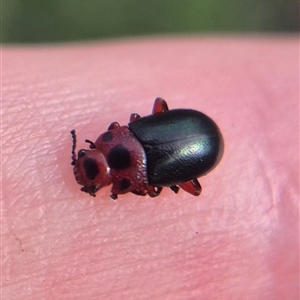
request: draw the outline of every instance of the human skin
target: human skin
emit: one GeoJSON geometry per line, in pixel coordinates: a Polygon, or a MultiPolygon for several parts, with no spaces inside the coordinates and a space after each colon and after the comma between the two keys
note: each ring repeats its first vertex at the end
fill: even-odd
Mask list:
{"type": "Polygon", "coordinates": [[[2,137],[2,299],[188,299],[249,300],[298,299],[298,242],[298,107],[299,85],[298,36],[261,36],[257,37],[193,37],[134,39],[78,44],[31,46],[5,46],[2,55],[3,96],[2,137]],[[123,125],[127,124],[131,113],[136,112],[142,116],[150,114],[154,99],[159,96],[166,100],[170,108],[192,108],[206,113],[219,125],[225,141],[225,151],[222,161],[211,173],[199,179],[203,190],[198,198],[182,191],[176,195],[166,187],[158,198],[142,197],[131,194],[120,195],[116,202],[110,200],[110,186],[100,190],[95,198],[81,192],[74,178],[71,165],[71,129],[77,129],[78,149],[87,147],[83,139],[95,140],[114,120],[123,125]]]}

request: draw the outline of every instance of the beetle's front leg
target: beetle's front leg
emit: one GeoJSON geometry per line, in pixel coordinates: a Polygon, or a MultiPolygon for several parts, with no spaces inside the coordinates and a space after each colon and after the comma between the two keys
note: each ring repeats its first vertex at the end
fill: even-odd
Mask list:
{"type": "Polygon", "coordinates": [[[115,201],[115,200],[119,199],[118,198],[117,194],[113,193],[110,195],[110,198],[115,201]]]}
{"type": "Polygon", "coordinates": [[[108,128],[108,130],[110,130],[115,129],[120,127],[120,124],[117,122],[112,122],[108,128]]]}

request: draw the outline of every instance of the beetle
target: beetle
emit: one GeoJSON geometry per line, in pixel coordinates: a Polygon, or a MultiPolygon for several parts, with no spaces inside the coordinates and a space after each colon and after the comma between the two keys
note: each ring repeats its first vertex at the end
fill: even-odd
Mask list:
{"type": "Polygon", "coordinates": [[[71,158],[75,178],[78,184],[83,186],[80,190],[94,196],[99,189],[112,184],[110,197],[115,200],[121,194],[131,192],[137,195],[155,197],[159,195],[163,187],[170,187],[173,192],[178,193],[180,188],[195,196],[200,195],[202,189],[197,179],[211,171],[219,162],[223,156],[224,143],[220,130],[213,120],[201,112],[190,109],[177,109],[169,110],[166,101],[161,98],[156,98],[151,115],[142,117],[135,113],[131,114],[128,126],[122,126],[117,122],[112,122],[107,131],[100,135],[95,142],[85,139],[89,145],[89,149],[79,149],[77,156],[75,152],[77,139],[75,130],[71,131],[73,141],[71,158]]]}

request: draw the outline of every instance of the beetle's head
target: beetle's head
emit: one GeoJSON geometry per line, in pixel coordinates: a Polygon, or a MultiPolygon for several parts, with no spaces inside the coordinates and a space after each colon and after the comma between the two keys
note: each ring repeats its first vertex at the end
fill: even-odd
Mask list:
{"type": "Polygon", "coordinates": [[[95,196],[96,192],[103,187],[108,185],[112,183],[112,178],[110,174],[110,169],[107,163],[106,159],[101,151],[97,149],[94,143],[90,141],[86,140],[90,145],[90,150],[81,149],[78,151],[77,158],[75,153],[76,143],[76,134],[74,129],[71,132],[73,140],[72,153],[72,161],[71,163],[74,167],[73,171],[76,180],[79,185],[82,185],[81,191],[88,193],[92,196],[95,196]]]}

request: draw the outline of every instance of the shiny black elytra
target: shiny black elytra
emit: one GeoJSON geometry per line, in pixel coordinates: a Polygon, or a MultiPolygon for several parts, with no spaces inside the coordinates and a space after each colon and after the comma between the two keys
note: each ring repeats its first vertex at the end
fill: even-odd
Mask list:
{"type": "Polygon", "coordinates": [[[176,194],[180,188],[197,197],[201,192],[201,187],[197,178],[208,173],[218,164],[222,157],[224,145],[222,136],[218,127],[213,120],[201,112],[189,109],[179,109],[169,110],[165,100],[158,98],[154,101],[153,114],[142,118],[137,114],[131,114],[129,126],[120,126],[118,122],[113,122],[105,133],[101,134],[95,142],[85,140],[90,145],[90,150],[80,149],[76,158],[75,150],[76,146],[76,137],[75,130],[71,131],[73,137],[72,158],[72,163],[76,180],[82,186],[81,190],[95,196],[96,192],[103,187],[112,184],[111,198],[117,199],[117,195],[129,192],[139,195],[148,195],[152,197],[158,196],[163,187],[170,187],[176,194]]]}

